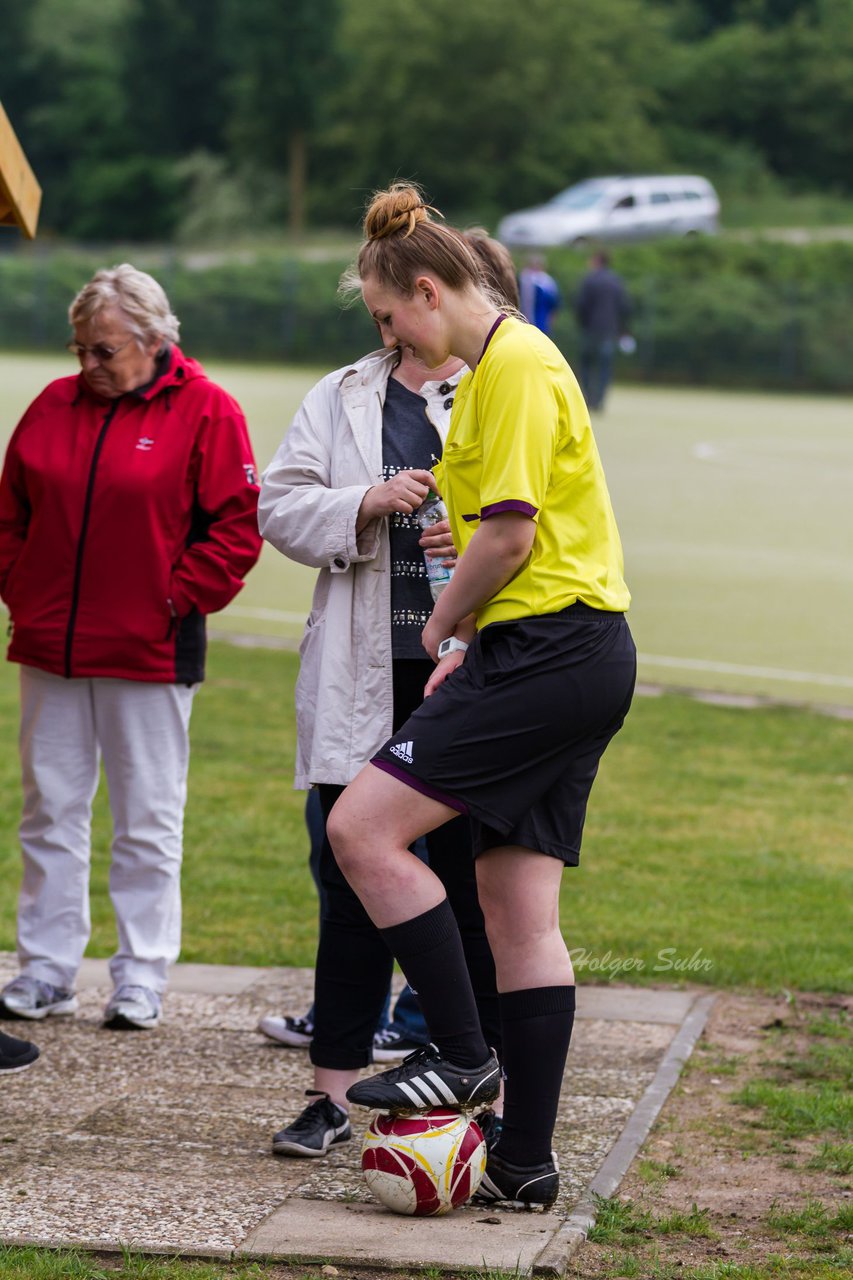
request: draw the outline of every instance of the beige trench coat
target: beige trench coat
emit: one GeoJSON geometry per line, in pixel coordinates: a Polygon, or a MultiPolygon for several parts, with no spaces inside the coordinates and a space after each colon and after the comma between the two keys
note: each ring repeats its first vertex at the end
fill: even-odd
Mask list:
{"type": "MultiPolygon", "coordinates": [[[[319,783],[346,785],[392,733],[392,699],[389,536],[387,518],[375,520],[356,538],[356,519],[363,496],[370,487],[383,481],[381,438],[385,388],[396,363],[396,352],[379,351],[325,377],[307,395],[263,477],[259,499],[259,525],[262,536],[287,557],[320,570],[300,650],[300,669],[296,687],[297,749],[295,785],[300,790],[319,783]]],[[[450,422],[449,386],[455,388],[461,373],[441,382],[426,382],[420,392],[427,402],[427,414],[444,442],[450,422]]]]}

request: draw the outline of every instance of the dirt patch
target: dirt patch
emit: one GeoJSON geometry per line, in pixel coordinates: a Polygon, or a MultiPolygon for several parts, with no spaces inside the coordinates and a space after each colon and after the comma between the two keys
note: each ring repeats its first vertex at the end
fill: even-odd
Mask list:
{"type": "Polygon", "coordinates": [[[837,1135],[792,1136],[779,1127],[766,1127],[766,1112],[733,1100],[752,1082],[771,1080],[783,1086],[796,1083],[789,1064],[813,1056],[816,1044],[834,1043],[832,1031],[853,1013],[853,1001],[840,997],[799,994],[792,1000],[755,995],[720,995],[706,1029],[644,1147],[619,1189],[615,1215],[628,1225],[627,1238],[585,1244],[573,1261],[569,1273],[584,1280],[601,1280],[629,1273],[644,1275],[655,1265],[682,1275],[691,1268],[723,1263],[758,1266],[779,1255],[826,1260],[829,1267],[842,1244],[852,1202],[850,1173],[809,1167],[827,1140],[842,1141],[837,1135]],[[834,1224],[830,1230],[791,1231],[789,1214],[801,1214],[811,1203],[815,1225],[823,1218],[834,1224]],[[826,1040],[820,1033],[821,1027],[831,1032],[826,1040]]]}

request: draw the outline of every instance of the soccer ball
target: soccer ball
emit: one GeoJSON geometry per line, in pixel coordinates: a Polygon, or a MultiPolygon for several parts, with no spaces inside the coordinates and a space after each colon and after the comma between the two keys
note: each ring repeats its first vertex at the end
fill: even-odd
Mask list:
{"type": "Polygon", "coordinates": [[[362,1168],[369,1189],[380,1202],[395,1213],[419,1216],[443,1215],[466,1202],[478,1188],[484,1174],[487,1152],[482,1132],[476,1122],[457,1112],[446,1109],[435,1109],[420,1115],[404,1117],[375,1112],[365,1132],[362,1150],[362,1168]]]}

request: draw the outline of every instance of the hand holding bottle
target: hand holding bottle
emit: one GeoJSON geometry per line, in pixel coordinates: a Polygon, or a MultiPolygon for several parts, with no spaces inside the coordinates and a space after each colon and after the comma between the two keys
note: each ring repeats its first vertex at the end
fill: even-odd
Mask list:
{"type": "Polygon", "coordinates": [[[455,550],[449,532],[450,527],[446,508],[442,499],[432,490],[414,514],[414,518],[423,531],[420,544],[424,550],[424,558],[429,585],[433,600],[437,600],[442,591],[450,581],[454,570],[453,563],[447,563],[451,560],[455,562],[455,550]],[[444,556],[433,554],[437,551],[445,551],[444,556]],[[439,528],[446,531],[438,532],[439,528]]]}
{"type": "Polygon", "coordinates": [[[449,520],[445,519],[427,527],[418,542],[425,554],[430,553],[432,557],[453,567],[458,556],[451,532],[449,520]]]}
{"type": "Polygon", "coordinates": [[[371,519],[398,514],[410,515],[422,505],[435,483],[430,471],[418,469],[398,471],[387,480],[368,489],[363,497],[358,514],[358,525],[363,528],[371,519]]]}

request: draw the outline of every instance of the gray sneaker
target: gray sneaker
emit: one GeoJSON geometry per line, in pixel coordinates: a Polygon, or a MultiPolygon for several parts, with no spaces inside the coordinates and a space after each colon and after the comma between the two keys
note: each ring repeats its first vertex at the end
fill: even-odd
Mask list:
{"type": "Polygon", "coordinates": [[[293,1123],[275,1134],[272,1144],[273,1154],[297,1157],[323,1157],[331,1146],[350,1140],[351,1130],[347,1113],[330,1099],[327,1094],[309,1090],[305,1096],[315,1098],[293,1123]]]}
{"type": "Polygon", "coordinates": [[[150,1029],[156,1026],[161,1018],[161,999],[158,993],[144,986],[125,984],[115,990],[104,1010],[104,1025],[112,1029],[150,1029]]]}
{"type": "Polygon", "coordinates": [[[75,1013],[79,1007],[76,995],[71,991],[56,987],[49,983],[23,974],[7,983],[0,993],[0,1014],[17,1018],[40,1020],[50,1016],[66,1016],[75,1013]]]}

